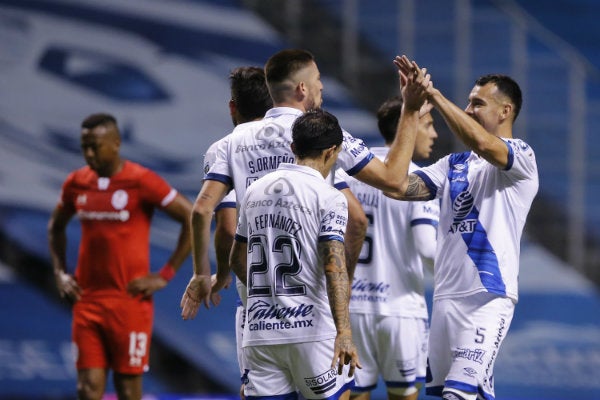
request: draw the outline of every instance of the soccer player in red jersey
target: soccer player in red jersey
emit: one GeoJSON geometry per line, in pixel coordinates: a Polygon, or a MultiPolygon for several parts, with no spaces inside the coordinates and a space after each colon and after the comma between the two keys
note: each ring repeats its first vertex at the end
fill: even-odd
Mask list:
{"type": "Polygon", "coordinates": [[[190,252],[190,226],[191,202],[154,172],[136,163],[120,158],[120,134],[115,117],[108,114],[92,114],[82,122],[81,147],[87,165],[69,174],[63,185],[60,199],[49,220],[48,233],[50,252],[57,286],[61,296],[73,303],[73,341],[77,348],[78,399],[101,399],[105,391],[108,369],[113,370],[114,384],[119,400],[142,399],[142,373],[147,371],[153,320],[152,293],[166,286],[190,252]],[[150,273],[150,229],[153,212],[156,207],[162,210],[181,225],[178,241],[166,264],[158,273],[150,273]],[[67,273],[66,256],[66,226],[75,214],[81,222],[81,238],[77,265],[74,276],[67,273]]]}

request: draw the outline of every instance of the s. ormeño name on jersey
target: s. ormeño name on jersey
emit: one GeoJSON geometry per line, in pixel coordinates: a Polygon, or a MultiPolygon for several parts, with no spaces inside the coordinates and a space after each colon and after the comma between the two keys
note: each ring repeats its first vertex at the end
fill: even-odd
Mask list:
{"type": "MultiPolygon", "coordinates": [[[[207,174],[205,179],[220,181],[232,187],[235,191],[237,199],[242,199],[248,186],[264,175],[277,169],[280,163],[293,163],[295,159],[290,146],[292,139],[291,129],[294,122],[303,112],[295,108],[283,107],[277,107],[268,111],[262,120],[245,123],[237,125],[231,134],[222,139],[218,145],[215,163],[207,174]]],[[[338,155],[337,165],[350,175],[357,174],[374,156],[362,140],[352,137],[348,132],[343,131],[342,151],[338,155]]]]}
{"type": "Polygon", "coordinates": [[[519,268],[520,240],[527,215],[539,187],[537,166],[533,149],[521,139],[502,139],[508,147],[508,163],[505,169],[497,168],[473,152],[450,154],[432,165],[415,172],[424,180],[433,197],[442,198],[437,250],[434,270],[435,284],[434,297],[439,298],[463,296],[484,291],[508,297],[516,302],[518,298],[518,288],[517,284],[519,268]]]}
{"type": "Polygon", "coordinates": [[[336,332],[327,295],[325,272],[318,258],[317,241],[343,240],[347,222],[347,203],[345,197],[322,177],[319,172],[309,167],[291,164],[281,164],[276,171],[258,180],[248,187],[240,208],[240,217],[235,240],[247,242],[248,253],[246,323],[244,327],[243,346],[306,342],[335,338],[336,332]]]}

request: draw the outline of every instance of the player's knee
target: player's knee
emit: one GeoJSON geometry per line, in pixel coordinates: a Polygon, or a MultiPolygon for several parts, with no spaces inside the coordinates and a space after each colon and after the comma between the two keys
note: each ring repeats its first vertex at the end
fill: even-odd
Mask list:
{"type": "Polygon", "coordinates": [[[477,396],[477,393],[471,393],[463,391],[456,389],[444,389],[442,393],[442,399],[445,400],[476,400],[477,396]]]}
{"type": "Polygon", "coordinates": [[[94,382],[89,380],[79,380],[77,386],[78,400],[98,400],[102,399],[104,389],[104,385],[99,383],[94,382]]]}
{"type": "Polygon", "coordinates": [[[352,399],[350,400],[370,400],[370,393],[369,391],[366,391],[362,392],[351,392],[350,398],[352,399]]]}
{"type": "Polygon", "coordinates": [[[411,386],[409,387],[389,387],[387,388],[388,396],[389,399],[394,399],[405,398],[414,394],[418,392],[418,388],[415,386],[411,386]]]}

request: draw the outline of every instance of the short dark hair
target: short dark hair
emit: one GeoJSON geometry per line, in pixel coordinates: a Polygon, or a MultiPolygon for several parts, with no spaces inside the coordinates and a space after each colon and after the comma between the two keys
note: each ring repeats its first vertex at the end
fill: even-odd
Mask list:
{"type": "Polygon", "coordinates": [[[306,50],[300,49],[285,49],[276,53],[269,58],[264,69],[268,88],[274,102],[280,102],[285,100],[284,94],[287,88],[281,85],[292,75],[315,60],[313,54],[306,50]]]}
{"type": "Polygon", "coordinates": [[[483,86],[489,83],[495,84],[500,92],[509,97],[514,106],[514,115],[513,122],[515,121],[522,107],[522,93],[518,84],[509,76],[501,74],[487,74],[489,75],[484,75],[477,79],[475,83],[478,86],[483,86]]]}
{"type": "Polygon", "coordinates": [[[95,127],[103,125],[103,126],[112,125],[117,126],[117,122],[116,118],[112,115],[107,113],[96,113],[90,115],[85,118],[81,124],[81,128],[88,129],[94,129],[95,127]]]}
{"type": "Polygon", "coordinates": [[[398,122],[400,118],[403,101],[400,96],[393,96],[382,103],[377,112],[377,121],[379,130],[381,135],[387,144],[392,143],[396,135],[398,122]]]}
{"type": "Polygon", "coordinates": [[[247,122],[258,118],[262,118],[265,114],[273,105],[266,83],[264,70],[259,67],[249,66],[234,68],[229,75],[232,99],[235,103],[238,112],[247,122]]]}
{"type": "Polygon", "coordinates": [[[335,146],[341,145],[343,138],[342,130],[336,117],[330,113],[321,109],[317,109],[306,112],[296,119],[292,127],[292,148],[295,155],[299,158],[314,158],[320,155],[323,150],[335,146]]]}

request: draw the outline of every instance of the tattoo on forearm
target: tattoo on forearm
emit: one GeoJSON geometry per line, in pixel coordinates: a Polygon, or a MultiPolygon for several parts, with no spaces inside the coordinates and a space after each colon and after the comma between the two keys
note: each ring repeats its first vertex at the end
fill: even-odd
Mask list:
{"type": "Polygon", "coordinates": [[[345,252],[343,243],[336,240],[319,243],[318,247],[319,251],[319,255],[325,269],[327,282],[327,290],[333,318],[337,329],[348,329],[350,325],[348,306],[349,302],[350,288],[349,280],[345,262],[345,252]]]}
{"type": "Polygon", "coordinates": [[[411,173],[408,177],[408,185],[405,193],[403,197],[408,200],[430,200],[430,192],[425,183],[419,176],[411,173]]]}

